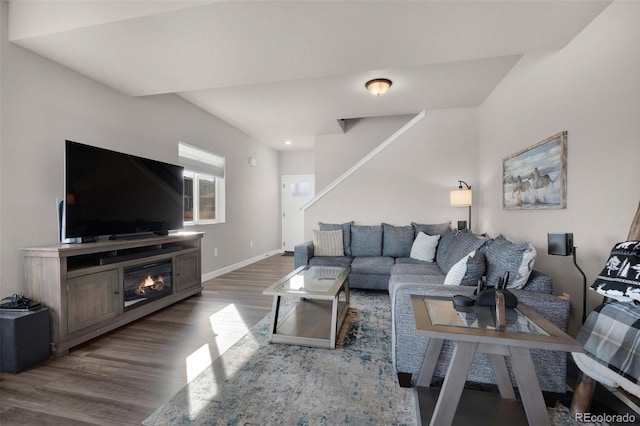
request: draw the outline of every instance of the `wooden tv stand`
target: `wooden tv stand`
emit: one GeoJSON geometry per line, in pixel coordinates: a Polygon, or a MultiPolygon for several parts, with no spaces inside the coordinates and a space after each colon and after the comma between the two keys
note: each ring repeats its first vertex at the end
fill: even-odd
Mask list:
{"type": "Polygon", "coordinates": [[[183,232],[162,236],[154,236],[125,240],[113,240],[79,244],[64,244],[48,247],[23,249],[24,259],[25,295],[49,308],[51,315],[51,341],[52,349],[58,357],[67,354],[70,348],[103,334],[202,291],[201,278],[201,241],[203,233],[183,232]],[[125,308],[124,297],[125,269],[155,263],[171,264],[171,291],[162,297],[148,301],[133,309],[125,308]]]}

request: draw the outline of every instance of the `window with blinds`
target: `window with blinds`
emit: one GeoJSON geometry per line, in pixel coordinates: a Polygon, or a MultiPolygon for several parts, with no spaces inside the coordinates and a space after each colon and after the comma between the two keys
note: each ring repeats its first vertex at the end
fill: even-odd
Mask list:
{"type": "Polygon", "coordinates": [[[185,168],[184,177],[184,219],[185,225],[220,223],[225,221],[225,201],[224,197],[225,161],[224,157],[190,145],[179,142],[179,162],[185,168]]]}

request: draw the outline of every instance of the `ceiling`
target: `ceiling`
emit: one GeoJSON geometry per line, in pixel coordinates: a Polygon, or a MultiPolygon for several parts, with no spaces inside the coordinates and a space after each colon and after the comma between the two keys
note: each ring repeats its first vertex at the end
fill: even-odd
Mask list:
{"type": "Polygon", "coordinates": [[[313,149],[317,135],[343,132],[338,120],[344,119],[416,113],[431,109],[479,106],[524,53],[561,49],[601,12],[611,1],[339,1],[80,1],[34,1],[18,0],[9,2],[9,40],[133,97],[174,93],[227,122],[261,142],[278,150],[313,149]],[[367,80],[380,77],[392,79],[393,85],[386,95],[375,98],[363,88],[367,80]]]}

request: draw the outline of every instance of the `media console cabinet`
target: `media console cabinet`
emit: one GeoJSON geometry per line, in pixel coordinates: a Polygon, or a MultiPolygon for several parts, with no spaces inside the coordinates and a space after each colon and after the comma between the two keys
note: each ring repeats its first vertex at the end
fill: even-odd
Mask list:
{"type": "Polygon", "coordinates": [[[201,240],[204,233],[192,232],[183,232],[168,235],[78,244],[64,244],[48,247],[23,249],[24,259],[25,295],[47,307],[51,313],[51,347],[57,356],[65,356],[70,348],[103,334],[202,291],[201,278],[201,240]]]}

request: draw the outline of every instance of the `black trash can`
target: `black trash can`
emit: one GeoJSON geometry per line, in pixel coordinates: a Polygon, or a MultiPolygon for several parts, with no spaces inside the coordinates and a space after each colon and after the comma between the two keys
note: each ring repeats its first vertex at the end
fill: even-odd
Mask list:
{"type": "Polygon", "coordinates": [[[23,311],[0,309],[0,371],[16,374],[48,359],[50,355],[50,313],[48,308],[41,307],[30,311],[23,311]]]}

